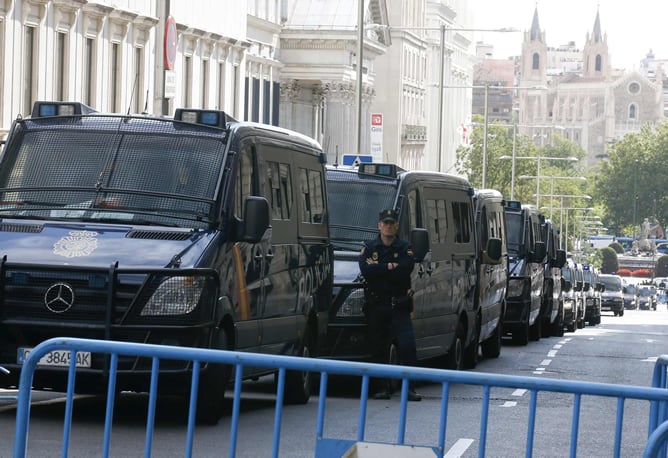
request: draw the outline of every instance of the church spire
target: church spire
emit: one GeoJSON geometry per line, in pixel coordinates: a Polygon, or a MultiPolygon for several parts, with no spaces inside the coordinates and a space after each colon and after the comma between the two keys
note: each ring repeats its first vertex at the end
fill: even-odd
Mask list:
{"type": "Polygon", "coordinates": [[[595,43],[599,43],[603,42],[603,37],[601,32],[600,17],[599,11],[597,7],[597,11],[593,29],[593,34],[592,39],[595,43]]]}
{"type": "Polygon", "coordinates": [[[542,36],[539,23],[537,5],[536,5],[533,17],[532,24],[530,31],[530,41],[542,41],[542,36]]]}

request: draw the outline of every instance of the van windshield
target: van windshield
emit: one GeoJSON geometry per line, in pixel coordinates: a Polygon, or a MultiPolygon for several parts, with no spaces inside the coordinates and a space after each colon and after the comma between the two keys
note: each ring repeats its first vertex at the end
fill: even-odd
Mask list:
{"type": "Polygon", "coordinates": [[[340,171],[328,170],[327,177],[328,202],[330,215],[330,234],[332,241],[348,243],[357,246],[374,237],[378,232],[378,214],[383,209],[394,208],[397,190],[397,181],[393,179],[385,179],[377,177],[360,176],[355,171],[340,171]]]}
{"type": "Polygon", "coordinates": [[[521,213],[515,212],[505,212],[507,232],[507,246],[508,252],[511,257],[519,257],[521,253],[521,248],[523,245],[523,232],[522,217],[521,213]]]}
{"type": "Polygon", "coordinates": [[[622,288],[620,279],[616,278],[603,277],[599,277],[599,281],[605,286],[605,292],[616,292],[621,291],[622,288]]]}
{"type": "Polygon", "coordinates": [[[132,223],[204,228],[211,223],[213,206],[224,156],[224,139],[187,127],[177,130],[171,121],[130,118],[122,121],[118,116],[96,115],[79,119],[26,121],[17,125],[12,141],[5,149],[0,176],[0,217],[132,223]]]}

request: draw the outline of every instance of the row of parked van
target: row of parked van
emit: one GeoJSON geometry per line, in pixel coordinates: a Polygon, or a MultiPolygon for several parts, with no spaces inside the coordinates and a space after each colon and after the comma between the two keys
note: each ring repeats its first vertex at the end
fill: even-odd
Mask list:
{"type": "MultiPolygon", "coordinates": [[[[0,364],[11,371],[0,379],[0,387],[16,387],[23,363],[34,347],[50,337],[66,336],[190,347],[344,359],[368,360],[363,290],[357,260],[363,242],[376,237],[378,211],[391,207],[399,213],[400,237],[412,240],[417,263],[413,272],[414,322],[419,360],[441,360],[444,368],[475,367],[479,356],[498,357],[504,334],[521,344],[570,329],[567,294],[582,290],[576,272],[562,283],[565,255],[553,226],[532,207],[507,201],[495,190],[474,190],[466,179],[446,174],[402,170],[393,164],[363,164],[353,170],[328,167],[320,144],[303,135],[280,128],[235,120],[218,110],[177,109],[173,118],[99,113],[80,102],[39,102],[29,117],[16,117],[0,154],[0,252],[2,259],[0,333],[0,364]]],[[[211,364],[201,366],[197,417],[215,422],[225,410],[224,393],[235,368],[211,364]]],[[[109,360],[103,356],[87,354],[76,360],[78,393],[98,393],[109,373],[109,360]]],[[[40,360],[33,381],[34,389],[65,390],[70,353],[54,354],[40,360]]],[[[150,381],[150,361],[129,357],[118,362],[118,391],[144,391],[150,381]]],[[[187,394],[193,366],[176,360],[162,365],[161,393],[187,394]]],[[[286,378],[285,402],[304,403],[310,398],[309,374],[290,370],[286,378]]],[[[242,377],[253,378],[272,373],[271,367],[246,367],[242,377]]],[[[586,317],[575,304],[577,320],[586,317]]]]}
{"type": "Polygon", "coordinates": [[[600,286],[594,269],[567,261],[556,227],[532,206],[505,200],[498,191],[474,189],[465,179],[445,174],[401,170],[394,164],[360,164],[358,168],[328,168],[327,175],[331,236],[334,249],[334,293],[329,320],[327,340],[321,354],[325,357],[352,360],[369,360],[364,311],[363,280],[356,264],[361,243],[377,234],[376,216],[379,209],[394,208],[399,214],[399,238],[412,240],[417,260],[412,280],[415,293],[414,326],[417,341],[418,359],[440,361],[443,367],[457,369],[475,367],[479,357],[499,357],[504,335],[521,346],[545,336],[562,336],[565,332],[600,322],[600,286]]]}

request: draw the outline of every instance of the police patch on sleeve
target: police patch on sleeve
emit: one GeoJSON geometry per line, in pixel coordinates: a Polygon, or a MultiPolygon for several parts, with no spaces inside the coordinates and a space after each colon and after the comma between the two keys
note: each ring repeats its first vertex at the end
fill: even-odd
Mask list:
{"type": "Polygon", "coordinates": [[[378,261],[379,257],[377,252],[372,253],[372,257],[371,255],[373,261],[378,261]]]}

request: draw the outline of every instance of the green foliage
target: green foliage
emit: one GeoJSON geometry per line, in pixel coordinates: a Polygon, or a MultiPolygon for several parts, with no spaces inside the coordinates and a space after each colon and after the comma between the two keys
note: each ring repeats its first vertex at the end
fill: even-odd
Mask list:
{"type": "Polygon", "coordinates": [[[660,257],[659,257],[657,261],[656,267],[655,276],[660,277],[664,277],[668,276],[668,255],[664,255],[660,257]]]}
{"type": "Polygon", "coordinates": [[[591,192],[605,208],[607,227],[616,234],[633,235],[644,218],[656,216],[659,222],[663,225],[668,221],[668,196],[663,190],[668,189],[668,161],[666,155],[668,151],[668,123],[664,122],[656,127],[644,126],[639,133],[629,134],[609,147],[607,160],[601,162],[600,172],[593,177],[591,192]]]}
{"type": "Polygon", "coordinates": [[[618,242],[615,241],[610,244],[609,247],[610,248],[616,252],[614,253],[620,254],[624,254],[624,250],[622,245],[618,242]]]}
{"type": "Polygon", "coordinates": [[[618,260],[617,253],[612,247],[612,243],[611,246],[603,248],[599,250],[602,260],[601,265],[601,272],[607,274],[615,272],[619,269],[619,264],[618,260]]]}

